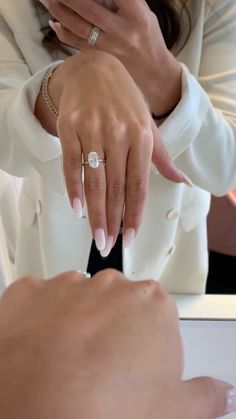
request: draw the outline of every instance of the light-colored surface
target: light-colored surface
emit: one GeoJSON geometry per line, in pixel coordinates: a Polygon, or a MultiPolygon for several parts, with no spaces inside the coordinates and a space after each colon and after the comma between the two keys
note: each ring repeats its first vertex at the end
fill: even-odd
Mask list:
{"type": "Polygon", "coordinates": [[[179,313],[180,318],[185,319],[185,318],[194,319],[235,319],[236,322],[236,295],[173,295],[176,301],[179,313]]]}
{"type": "MultiPolygon", "coordinates": [[[[207,250],[205,220],[209,205],[209,196],[206,191],[216,194],[223,194],[236,184],[235,102],[236,82],[236,55],[231,52],[235,50],[236,36],[235,26],[236,16],[235,0],[191,1],[190,11],[193,29],[186,42],[183,34],[183,47],[176,58],[183,63],[183,78],[181,99],[175,110],[159,127],[160,136],[176,166],[186,173],[196,186],[192,188],[167,181],[157,174],[155,170],[151,172],[149,190],[141,227],[133,245],[124,250],[124,272],[131,279],[158,278],[169,291],[179,293],[198,293],[204,291],[207,266],[207,250]],[[179,212],[179,217],[172,220],[165,219],[166,213],[172,209],[179,212]]],[[[1,64],[0,85],[0,112],[1,142],[0,167],[16,175],[26,177],[20,203],[20,212],[22,221],[17,243],[17,277],[29,273],[44,277],[50,277],[62,271],[74,269],[86,270],[91,244],[91,237],[88,218],[77,219],[70,207],[67,195],[62,195],[64,183],[61,160],[61,151],[59,139],[48,134],[34,116],[34,105],[45,73],[52,64],[53,58],[42,45],[42,34],[32,0],[18,0],[0,0],[0,60],[1,64]],[[41,212],[37,212],[37,204],[41,202],[41,212]]]]}
{"type": "MultiPolygon", "coordinates": [[[[181,332],[183,340],[185,356],[185,361],[184,378],[186,379],[198,376],[212,376],[229,382],[236,386],[236,365],[235,361],[236,345],[236,321],[215,321],[181,320],[181,332]]],[[[236,419],[236,412],[226,416],[229,419],[236,419]]]]}

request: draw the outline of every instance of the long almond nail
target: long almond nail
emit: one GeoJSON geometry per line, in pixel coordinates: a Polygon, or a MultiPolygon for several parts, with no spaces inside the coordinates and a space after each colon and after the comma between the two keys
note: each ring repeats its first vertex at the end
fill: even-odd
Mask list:
{"type": "Polygon", "coordinates": [[[135,230],[132,228],[128,228],[125,232],[123,236],[123,241],[125,249],[126,248],[130,247],[130,246],[133,242],[135,238],[136,234],[135,230]]]}
{"type": "Polygon", "coordinates": [[[82,216],[82,209],[81,200],[78,198],[74,198],[73,201],[73,208],[75,215],[79,218],[83,217],[82,216]]]}
{"type": "Polygon", "coordinates": [[[193,186],[193,184],[189,177],[183,172],[180,170],[178,170],[179,173],[182,179],[182,182],[186,184],[188,186],[192,188],[193,186]]]}
{"type": "Polygon", "coordinates": [[[49,19],[48,23],[51,28],[51,30],[52,28],[54,32],[55,30],[55,33],[57,28],[54,21],[50,20],[49,19]]]}
{"type": "Polygon", "coordinates": [[[103,257],[107,257],[109,255],[113,245],[113,240],[114,240],[112,236],[108,236],[107,239],[105,248],[100,252],[101,256],[103,257]]]}
{"type": "Polygon", "coordinates": [[[231,388],[227,390],[227,398],[226,409],[225,414],[232,413],[230,412],[236,411],[236,388],[231,388]]]}
{"type": "Polygon", "coordinates": [[[101,252],[105,248],[106,244],[106,238],[104,229],[97,229],[95,232],[95,241],[97,249],[101,252]]]}

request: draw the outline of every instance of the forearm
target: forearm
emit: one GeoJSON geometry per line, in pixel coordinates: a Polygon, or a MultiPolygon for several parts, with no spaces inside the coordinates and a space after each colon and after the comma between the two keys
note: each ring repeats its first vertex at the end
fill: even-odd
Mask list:
{"type": "Polygon", "coordinates": [[[180,64],[172,54],[168,52],[161,62],[160,64],[151,64],[148,74],[145,77],[141,75],[139,83],[142,90],[149,104],[150,111],[157,116],[162,115],[175,108],[181,99],[182,80],[182,68],[180,64]]]}

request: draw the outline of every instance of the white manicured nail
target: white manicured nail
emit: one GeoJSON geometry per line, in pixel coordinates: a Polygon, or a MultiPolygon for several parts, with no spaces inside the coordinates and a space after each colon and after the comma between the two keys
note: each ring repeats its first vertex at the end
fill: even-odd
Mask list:
{"type": "Polygon", "coordinates": [[[77,270],[77,272],[83,275],[86,279],[90,279],[91,278],[91,274],[85,271],[86,272],[80,271],[82,270],[77,270]]]}
{"type": "Polygon", "coordinates": [[[236,411],[236,388],[231,388],[227,390],[227,401],[225,414],[235,411],[236,411]]]}
{"type": "Polygon", "coordinates": [[[128,228],[125,232],[123,236],[123,241],[125,249],[126,248],[130,247],[130,246],[134,240],[136,235],[136,233],[134,229],[132,228],[128,228]]]}
{"type": "Polygon", "coordinates": [[[113,238],[112,236],[108,236],[107,239],[105,248],[100,252],[101,256],[103,257],[107,257],[109,255],[113,245],[113,238]]]}
{"type": "Polygon", "coordinates": [[[101,252],[101,251],[105,249],[106,243],[106,238],[104,229],[97,229],[95,232],[95,241],[97,249],[101,252]]]}
{"type": "Polygon", "coordinates": [[[75,215],[79,218],[83,217],[82,216],[82,209],[81,200],[78,198],[74,198],[73,201],[73,208],[75,215]]]}
{"type": "Polygon", "coordinates": [[[193,187],[193,183],[192,182],[186,174],[180,170],[178,170],[178,171],[182,178],[182,182],[186,184],[188,186],[192,188],[193,187]]]}

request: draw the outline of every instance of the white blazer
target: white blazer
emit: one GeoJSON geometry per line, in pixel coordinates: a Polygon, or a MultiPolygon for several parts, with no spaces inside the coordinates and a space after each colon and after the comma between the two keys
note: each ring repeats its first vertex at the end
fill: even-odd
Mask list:
{"type": "MultiPolygon", "coordinates": [[[[182,98],[176,109],[159,128],[162,139],[177,167],[186,173],[195,185],[192,189],[184,185],[178,185],[163,179],[152,166],[148,199],[141,228],[133,245],[123,252],[124,273],[131,279],[153,278],[160,281],[165,288],[173,293],[204,293],[208,266],[206,230],[206,218],[209,208],[209,192],[221,196],[236,185],[236,7],[235,0],[191,0],[190,5],[193,28],[187,43],[177,56],[183,67],[182,86],[182,98]]],[[[66,193],[61,163],[61,149],[59,139],[46,133],[34,115],[34,106],[45,72],[52,64],[53,59],[41,44],[42,36],[37,18],[30,0],[0,0],[0,168],[17,176],[25,177],[20,203],[21,221],[18,236],[16,263],[16,276],[31,274],[48,277],[62,271],[74,269],[86,270],[91,242],[91,235],[86,213],[81,220],[76,219],[70,207],[66,193]]]]}
{"type": "Polygon", "coordinates": [[[16,248],[16,233],[19,221],[18,218],[17,204],[18,196],[18,185],[14,182],[18,182],[18,180],[0,170],[0,295],[5,288],[14,278],[14,268],[16,248]]]}

